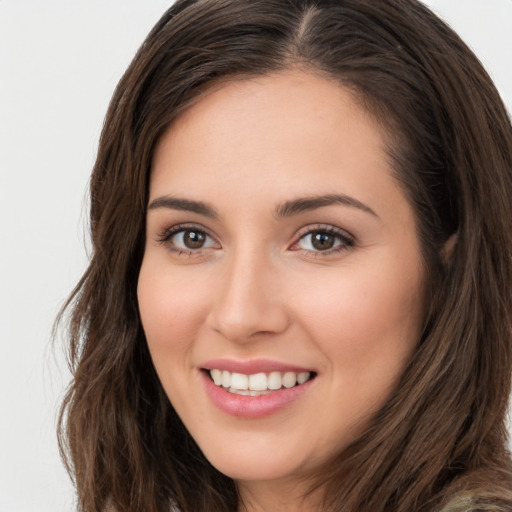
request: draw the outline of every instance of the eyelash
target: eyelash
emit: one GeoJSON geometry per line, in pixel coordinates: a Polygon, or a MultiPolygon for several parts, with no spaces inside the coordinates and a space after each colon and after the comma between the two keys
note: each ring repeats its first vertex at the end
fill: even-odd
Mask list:
{"type": "Polygon", "coordinates": [[[345,251],[355,246],[355,238],[345,231],[330,225],[318,225],[313,227],[309,226],[300,233],[297,241],[292,246],[292,251],[293,250],[301,250],[300,248],[296,249],[293,249],[296,246],[307,237],[316,233],[333,236],[340,243],[329,249],[323,250],[309,250],[305,249],[303,250],[314,257],[325,257],[345,251]]]}
{"type": "Polygon", "coordinates": [[[191,224],[179,224],[166,229],[157,235],[157,241],[163,245],[166,245],[168,250],[176,253],[180,256],[187,256],[189,257],[198,256],[202,254],[204,248],[192,249],[187,249],[179,248],[170,243],[172,238],[176,235],[183,232],[192,231],[204,235],[217,243],[211,235],[203,228],[199,226],[191,224]]]}
{"type": "MultiPolygon", "coordinates": [[[[292,244],[289,250],[298,251],[303,251],[315,257],[324,257],[336,254],[354,247],[355,241],[353,237],[345,231],[329,225],[318,225],[313,227],[309,226],[305,228],[299,233],[297,241],[292,244]],[[333,236],[339,243],[330,249],[322,250],[315,250],[295,248],[302,241],[315,233],[333,236]]],[[[195,249],[187,249],[179,248],[170,243],[171,239],[176,235],[183,232],[192,231],[204,235],[214,241],[215,244],[219,245],[211,235],[203,228],[197,225],[189,224],[179,224],[166,229],[157,235],[157,242],[167,246],[168,250],[178,254],[179,256],[192,257],[201,255],[204,249],[208,249],[212,247],[202,247],[195,249]]]]}

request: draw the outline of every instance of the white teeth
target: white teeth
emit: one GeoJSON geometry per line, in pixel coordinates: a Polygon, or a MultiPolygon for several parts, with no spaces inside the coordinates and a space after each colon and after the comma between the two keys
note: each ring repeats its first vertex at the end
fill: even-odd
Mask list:
{"type": "Polygon", "coordinates": [[[268,390],[261,391],[245,390],[241,390],[231,387],[227,390],[231,393],[247,396],[258,396],[270,393],[270,391],[268,390]]]}
{"type": "Polygon", "coordinates": [[[286,388],[292,388],[290,387],[296,386],[295,385],[297,381],[297,374],[296,374],[292,372],[286,372],[283,377],[282,380],[282,385],[286,388]]]}
{"type": "Polygon", "coordinates": [[[242,395],[249,396],[251,392],[248,390],[241,390],[231,387],[228,390],[230,393],[242,395]]]}
{"type": "Polygon", "coordinates": [[[232,373],[231,376],[230,387],[233,388],[240,390],[248,390],[249,388],[249,378],[247,375],[238,373],[232,373]]]}
{"type": "Polygon", "coordinates": [[[305,383],[310,377],[310,372],[302,372],[297,375],[297,383],[300,385],[305,383]]]}
{"type": "Polygon", "coordinates": [[[271,372],[268,377],[267,381],[268,387],[271,390],[276,390],[281,388],[282,386],[282,382],[281,373],[279,372],[271,372]]]}
{"type": "Polygon", "coordinates": [[[308,381],[311,375],[310,372],[302,372],[298,373],[292,372],[270,372],[268,375],[263,372],[249,375],[217,369],[211,369],[210,374],[213,381],[217,386],[221,386],[232,393],[250,396],[257,396],[268,393],[271,390],[278,390],[282,388],[291,388],[298,384],[299,385],[303,384],[308,381]]]}
{"type": "Polygon", "coordinates": [[[270,391],[268,390],[260,391],[256,391],[250,390],[249,392],[250,396],[257,396],[264,395],[270,393],[270,391]]]}
{"type": "Polygon", "coordinates": [[[211,376],[214,382],[217,386],[221,386],[222,384],[223,379],[222,376],[223,375],[222,371],[217,369],[214,369],[210,371],[211,376]]]}
{"type": "Polygon", "coordinates": [[[267,383],[267,377],[265,373],[258,373],[249,376],[249,389],[255,391],[262,391],[267,389],[268,388],[267,383]]]}

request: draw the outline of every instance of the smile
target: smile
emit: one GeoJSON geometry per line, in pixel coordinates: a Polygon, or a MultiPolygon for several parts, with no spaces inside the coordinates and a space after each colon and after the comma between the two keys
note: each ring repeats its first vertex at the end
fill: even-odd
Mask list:
{"type": "Polygon", "coordinates": [[[301,400],[303,396],[309,395],[309,390],[315,383],[317,375],[315,371],[310,370],[272,361],[258,360],[247,362],[238,362],[230,360],[218,360],[204,363],[199,372],[206,394],[214,405],[225,414],[243,419],[254,419],[266,417],[273,415],[301,400]]]}
{"type": "Polygon", "coordinates": [[[248,396],[258,396],[270,393],[284,388],[287,389],[303,384],[312,378],[311,372],[293,372],[289,371],[285,372],[274,371],[267,374],[263,372],[248,375],[246,374],[217,369],[210,369],[209,373],[212,380],[216,385],[223,388],[231,393],[248,396]]]}

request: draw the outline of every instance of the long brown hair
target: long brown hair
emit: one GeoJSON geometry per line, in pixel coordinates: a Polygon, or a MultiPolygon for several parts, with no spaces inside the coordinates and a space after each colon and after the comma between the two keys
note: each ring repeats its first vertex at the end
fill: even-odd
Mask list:
{"type": "Polygon", "coordinates": [[[351,89],[384,129],[395,174],[414,208],[429,281],[429,294],[423,336],[398,386],[366,432],[326,466],[317,483],[325,490],[324,510],[351,512],[392,512],[431,511],[446,506],[446,510],[512,510],[510,461],[506,446],[505,418],[510,387],[512,306],[512,127],[496,89],[475,56],[450,28],[416,0],[180,0],[167,11],[148,36],[117,87],[108,111],[91,180],[91,226],[93,253],[89,267],[69,300],[69,356],[74,377],[62,407],[60,429],[61,449],[77,487],[81,512],[116,511],[236,511],[238,500],[235,483],[212,467],[201,453],[172,408],[158,380],[149,355],[138,312],[136,286],[144,248],[147,196],[153,151],[163,131],[212,82],[299,67],[332,79],[351,89]],[[452,252],[442,250],[449,237],[456,241],[452,252]]]}

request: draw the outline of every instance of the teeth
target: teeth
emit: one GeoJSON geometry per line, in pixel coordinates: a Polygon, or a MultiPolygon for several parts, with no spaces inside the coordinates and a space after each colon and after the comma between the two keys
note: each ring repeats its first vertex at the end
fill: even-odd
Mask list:
{"type": "Polygon", "coordinates": [[[231,393],[247,396],[251,395],[249,390],[241,390],[231,387],[227,390],[231,393]]]}
{"type": "Polygon", "coordinates": [[[290,388],[294,386],[296,386],[295,385],[297,381],[297,376],[295,373],[291,372],[286,372],[283,377],[282,380],[282,385],[286,388],[290,388]]]}
{"type": "MultiPolygon", "coordinates": [[[[249,378],[247,375],[238,373],[232,373],[231,376],[230,387],[233,388],[240,390],[248,390],[249,388],[249,378]]],[[[255,389],[252,385],[249,389],[255,389]]]]}
{"type": "MultiPolygon", "coordinates": [[[[268,389],[267,382],[267,377],[265,373],[258,373],[249,376],[248,381],[249,379],[249,389],[255,391],[262,391],[268,389]]],[[[233,373],[233,377],[237,375],[236,373],[233,373]]]]}
{"type": "Polygon", "coordinates": [[[241,390],[231,387],[227,390],[231,393],[247,396],[258,396],[270,393],[270,391],[269,390],[261,391],[245,390],[241,390]]]}
{"type": "Polygon", "coordinates": [[[304,384],[311,376],[310,372],[302,372],[298,373],[292,372],[279,372],[275,371],[268,374],[260,373],[248,375],[234,372],[232,373],[226,370],[212,369],[210,375],[213,381],[217,386],[221,386],[232,393],[250,396],[257,396],[268,393],[272,390],[277,390],[283,388],[291,388],[298,384],[299,385],[304,384]]]}
{"type": "Polygon", "coordinates": [[[302,372],[297,375],[297,383],[300,385],[305,383],[310,377],[310,373],[308,372],[302,372]]]}
{"type": "Polygon", "coordinates": [[[271,372],[268,377],[267,382],[268,388],[271,390],[276,390],[281,388],[282,386],[282,380],[281,373],[279,372],[271,372]]]}
{"type": "Polygon", "coordinates": [[[223,374],[222,370],[214,369],[210,371],[210,374],[214,382],[217,386],[221,386],[222,385],[223,377],[222,378],[223,374]]]}

